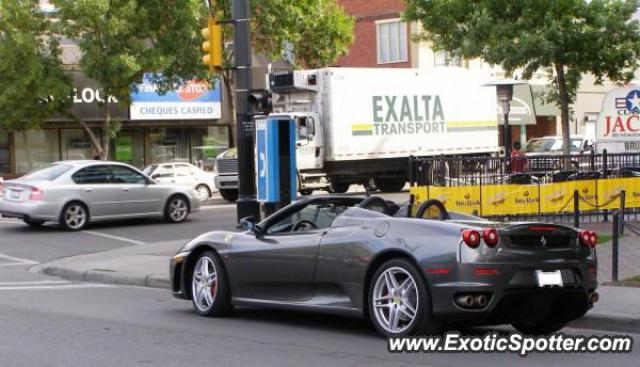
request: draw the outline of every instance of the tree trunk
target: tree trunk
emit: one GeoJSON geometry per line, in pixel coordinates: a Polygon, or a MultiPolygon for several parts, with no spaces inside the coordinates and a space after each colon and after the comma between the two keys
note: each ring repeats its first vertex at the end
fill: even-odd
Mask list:
{"type": "Polygon", "coordinates": [[[103,128],[102,141],[102,149],[101,160],[108,160],[109,156],[110,136],[111,128],[110,123],[111,125],[110,103],[107,102],[105,105],[106,116],[103,128]]]}
{"type": "MultiPolygon", "coordinates": [[[[560,105],[561,117],[561,123],[563,143],[563,155],[569,156],[570,152],[570,137],[569,114],[569,96],[566,83],[564,65],[562,64],[556,63],[554,64],[558,87],[558,93],[560,105]]],[[[566,158],[565,168],[570,168],[570,160],[566,158]]]]}
{"type": "Polygon", "coordinates": [[[232,146],[236,146],[236,131],[235,127],[236,123],[235,118],[235,106],[233,88],[233,79],[230,70],[226,70],[221,73],[224,85],[226,96],[228,111],[230,117],[230,121],[232,125],[231,133],[232,135],[231,140],[232,146]]]}
{"type": "MultiPolygon", "coordinates": [[[[96,152],[99,157],[103,157],[103,151],[102,146],[100,142],[94,133],[92,129],[88,126],[86,122],[74,115],[70,116],[72,120],[74,120],[83,128],[90,138],[92,145],[96,152]]],[[[93,153],[91,159],[95,158],[93,153]]]]}

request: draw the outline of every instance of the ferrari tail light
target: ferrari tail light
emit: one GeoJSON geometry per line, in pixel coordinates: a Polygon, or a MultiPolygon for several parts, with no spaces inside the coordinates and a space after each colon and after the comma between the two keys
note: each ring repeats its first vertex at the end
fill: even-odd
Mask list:
{"type": "Polygon", "coordinates": [[[29,198],[30,201],[40,201],[44,199],[44,192],[42,189],[35,187],[31,187],[31,190],[29,198]]]}
{"type": "Polygon", "coordinates": [[[581,230],[579,233],[580,244],[586,247],[595,247],[598,241],[598,237],[596,233],[588,230],[581,230]]]}
{"type": "Polygon", "coordinates": [[[481,238],[480,234],[477,230],[465,229],[467,230],[463,230],[462,234],[463,240],[467,246],[471,247],[472,248],[476,248],[479,246],[481,238]]]}
{"type": "Polygon", "coordinates": [[[483,238],[485,242],[488,246],[493,247],[497,245],[499,241],[499,235],[498,231],[494,228],[487,228],[483,230],[483,238]]]}

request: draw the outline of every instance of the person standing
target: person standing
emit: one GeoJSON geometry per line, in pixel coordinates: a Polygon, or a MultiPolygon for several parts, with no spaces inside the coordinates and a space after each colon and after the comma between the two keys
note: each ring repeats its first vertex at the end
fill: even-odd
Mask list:
{"type": "Polygon", "coordinates": [[[523,151],[521,150],[522,146],[520,141],[515,141],[512,148],[511,155],[511,173],[521,173],[525,172],[527,163],[526,157],[523,151]]]}

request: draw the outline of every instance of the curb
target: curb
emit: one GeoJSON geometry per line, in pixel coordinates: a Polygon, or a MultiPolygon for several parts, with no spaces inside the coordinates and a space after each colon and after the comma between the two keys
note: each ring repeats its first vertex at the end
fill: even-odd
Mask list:
{"type": "Polygon", "coordinates": [[[622,332],[633,333],[640,333],[640,318],[634,318],[622,317],[614,316],[608,317],[601,314],[597,314],[591,315],[587,314],[587,315],[577,320],[573,321],[566,326],[578,329],[588,329],[593,330],[614,332],[618,333],[622,332]]]}
{"type": "Polygon", "coordinates": [[[140,276],[127,275],[120,272],[111,271],[106,269],[95,269],[83,271],[76,270],[54,266],[34,266],[30,271],[43,274],[60,277],[67,280],[82,282],[86,282],[108,284],[137,286],[144,287],[166,289],[170,289],[170,284],[169,279],[163,278],[155,274],[140,276]]]}

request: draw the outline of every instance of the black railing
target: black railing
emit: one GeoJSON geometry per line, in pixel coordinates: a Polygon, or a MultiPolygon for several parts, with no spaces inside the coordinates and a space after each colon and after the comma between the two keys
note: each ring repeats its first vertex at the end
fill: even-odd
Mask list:
{"type": "MultiPolygon", "coordinates": [[[[588,153],[565,156],[530,156],[514,158],[488,157],[409,157],[409,177],[411,186],[451,187],[495,185],[505,184],[530,185],[585,180],[616,178],[640,177],[640,153],[609,154],[605,151],[601,154],[588,153]]],[[[530,214],[515,214],[485,217],[500,220],[539,220],[549,222],[579,223],[580,222],[608,221],[609,211],[596,203],[590,203],[591,210],[578,211],[580,196],[578,202],[574,199],[572,203],[567,202],[566,211],[530,214]]],[[[640,208],[625,208],[621,201],[622,221],[640,220],[640,208]]]]}

